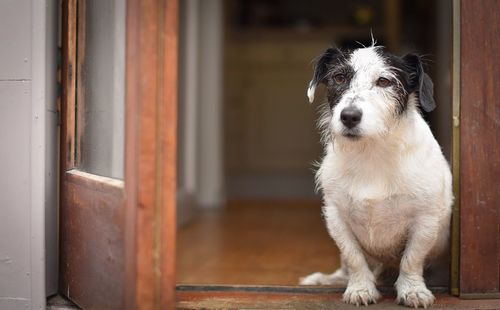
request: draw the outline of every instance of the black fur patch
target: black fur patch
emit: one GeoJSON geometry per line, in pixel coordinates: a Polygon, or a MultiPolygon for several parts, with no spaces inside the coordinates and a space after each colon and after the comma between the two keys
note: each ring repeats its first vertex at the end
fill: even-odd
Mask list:
{"type": "Polygon", "coordinates": [[[343,61],[331,65],[331,67],[326,78],[327,92],[327,99],[331,110],[339,102],[343,95],[348,89],[350,85],[352,79],[355,73],[353,69],[347,62],[343,61]],[[346,79],[346,83],[340,85],[335,82],[334,77],[338,74],[342,74],[346,79]]]}
{"type": "Polygon", "coordinates": [[[348,63],[348,57],[351,53],[351,51],[343,51],[337,48],[328,48],[316,61],[314,73],[310,86],[315,86],[319,84],[323,84],[327,86],[327,97],[330,108],[331,109],[337,104],[345,91],[349,88],[349,84],[354,74],[354,70],[348,63]],[[338,74],[343,74],[348,81],[344,84],[340,85],[334,82],[333,77],[338,74]]]}
{"type": "Polygon", "coordinates": [[[408,103],[408,98],[410,93],[414,92],[414,78],[411,67],[407,65],[405,61],[400,57],[388,53],[382,48],[378,49],[379,55],[383,57],[385,62],[391,67],[394,68],[393,72],[396,77],[400,83],[393,86],[396,90],[397,95],[396,98],[398,105],[396,109],[397,114],[401,114],[406,111],[408,103]]]}
{"type": "Polygon", "coordinates": [[[394,69],[393,72],[401,84],[396,88],[397,92],[397,98],[398,104],[397,113],[402,114],[407,108],[409,94],[413,93],[417,94],[418,101],[421,108],[428,112],[433,111],[435,104],[433,97],[433,85],[429,76],[424,72],[422,62],[419,56],[412,54],[408,54],[402,57],[400,57],[387,53],[384,48],[379,48],[378,51],[380,56],[384,58],[385,62],[394,69]]]}

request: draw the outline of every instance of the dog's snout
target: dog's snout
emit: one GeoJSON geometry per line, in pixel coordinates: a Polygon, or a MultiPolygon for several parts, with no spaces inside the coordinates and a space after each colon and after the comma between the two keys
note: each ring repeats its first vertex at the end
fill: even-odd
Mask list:
{"type": "Polygon", "coordinates": [[[348,128],[352,128],[359,124],[361,120],[362,116],[362,112],[358,109],[353,107],[347,107],[342,110],[340,116],[342,123],[348,128]]]}

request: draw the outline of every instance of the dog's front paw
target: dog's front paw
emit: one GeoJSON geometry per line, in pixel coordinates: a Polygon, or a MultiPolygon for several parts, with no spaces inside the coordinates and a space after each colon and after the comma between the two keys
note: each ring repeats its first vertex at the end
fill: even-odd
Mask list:
{"type": "Polygon", "coordinates": [[[363,282],[359,282],[351,283],[350,282],[347,288],[343,295],[343,302],[353,304],[357,306],[362,305],[368,306],[369,304],[376,303],[379,298],[380,298],[380,294],[376,288],[374,284],[368,281],[363,282]]]}
{"type": "Polygon", "coordinates": [[[397,302],[406,306],[416,308],[421,307],[426,308],[430,306],[434,303],[435,298],[431,291],[427,289],[423,281],[414,281],[399,277],[396,283],[397,295],[397,302]]]}

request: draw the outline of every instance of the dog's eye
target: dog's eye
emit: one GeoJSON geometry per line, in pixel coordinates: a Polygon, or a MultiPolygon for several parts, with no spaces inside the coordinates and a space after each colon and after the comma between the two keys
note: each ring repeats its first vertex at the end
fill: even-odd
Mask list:
{"type": "Polygon", "coordinates": [[[347,81],[346,77],[342,74],[336,74],[333,78],[336,84],[342,85],[340,84],[345,84],[347,81]]]}
{"type": "Polygon", "coordinates": [[[385,87],[384,88],[389,86],[393,83],[390,80],[382,77],[380,77],[377,81],[377,86],[381,87],[385,87]]]}

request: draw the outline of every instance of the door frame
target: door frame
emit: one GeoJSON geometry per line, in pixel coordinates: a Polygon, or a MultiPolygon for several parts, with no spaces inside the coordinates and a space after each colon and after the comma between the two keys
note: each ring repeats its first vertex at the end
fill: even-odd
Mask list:
{"type": "Polygon", "coordinates": [[[127,0],[126,98],[126,113],[125,180],[127,221],[130,228],[127,233],[129,243],[127,256],[135,270],[129,270],[127,281],[128,290],[135,299],[128,303],[144,309],[173,309],[175,305],[176,202],[177,82],[178,32],[178,0],[127,0]]]}
{"type": "Polygon", "coordinates": [[[458,60],[454,77],[460,80],[454,82],[454,158],[455,187],[458,192],[455,196],[460,223],[459,228],[459,292],[461,298],[500,298],[500,183],[498,179],[500,175],[500,126],[497,119],[500,109],[500,100],[496,94],[494,81],[500,81],[500,62],[496,53],[500,46],[500,1],[488,0],[481,1],[465,0],[455,0],[454,4],[460,18],[456,25],[459,35],[454,45],[454,58],[458,60]],[[459,168],[455,165],[457,160],[459,168]]]}

